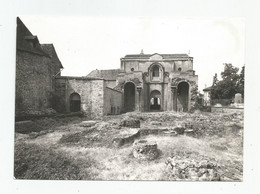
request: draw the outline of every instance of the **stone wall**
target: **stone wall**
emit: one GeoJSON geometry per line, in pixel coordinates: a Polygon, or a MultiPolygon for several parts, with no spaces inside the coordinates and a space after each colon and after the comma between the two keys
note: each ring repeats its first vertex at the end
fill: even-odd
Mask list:
{"type": "Polygon", "coordinates": [[[112,114],[112,115],[116,114],[120,114],[122,110],[122,101],[123,96],[122,92],[120,92],[116,90],[112,89],[108,87],[105,88],[104,99],[104,115],[112,114]]]}
{"type": "Polygon", "coordinates": [[[57,74],[60,70],[58,65],[53,64],[51,58],[28,52],[17,50],[16,59],[16,99],[15,103],[16,111],[16,115],[20,115],[32,111],[42,111],[45,109],[52,107],[52,95],[54,90],[53,83],[53,76],[57,74]]]}
{"type": "Polygon", "coordinates": [[[56,107],[57,111],[62,112],[70,112],[70,95],[77,92],[80,96],[81,104],[81,111],[89,118],[101,118],[104,114],[103,108],[104,102],[104,95],[105,85],[104,80],[100,79],[89,78],[81,77],[68,77],[63,76],[56,78],[55,91],[56,107]]]}
{"type": "Polygon", "coordinates": [[[123,87],[125,83],[130,81],[134,83],[135,83],[136,87],[138,85],[142,85],[143,79],[142,72],[136,71],[138,72],[134,71],[136,72],[122,73],[120,73],[117,78],[117,87],[119,87],[118,89],[122,90],[122,92],[124,88],[123,87]]]}
{"type": "Polygon", "coordinates": [[[116,87],[116,80],[105,80],[106,86],[110,88],[112,88],[116,87]]]}

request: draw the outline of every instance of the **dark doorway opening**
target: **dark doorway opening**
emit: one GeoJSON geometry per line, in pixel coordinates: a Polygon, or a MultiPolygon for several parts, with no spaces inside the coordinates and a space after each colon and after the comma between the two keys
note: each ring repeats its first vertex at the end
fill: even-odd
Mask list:
{"type": "Polygon", "coordinates": [[[150,99],[150,110],[161,110],[161,93],[157,90],[155,90],[151,92],[150,99]]]}
{"type": "Polygon", "coordinates": [[[81,96],[77,93],[72,93],[70,96],[70,111],[72,112],[76,112],[80,111],[81,102],[80,97],[81,96]]]}
{"type": "Polygon", "coordinates": [[[160,110],[161,106],[160,103],[160,99],[156,97],[152,98],[151,101],[150,110],[160,110]]]}
{"type": "Polygon", "coordinates": [[[124,106],[125,112],[130,112],[135,110],[135,85],[131,82],[129,82],[124,85],[124,106]]]}
{"type": "Polygon", "coordinates": [[[189,99],[189,84],[186,82],[182,82],[178,84],[177,95],[178,93],[178,106],[177,111],[181,111],[186,112],[188,111],[189,99]]]}

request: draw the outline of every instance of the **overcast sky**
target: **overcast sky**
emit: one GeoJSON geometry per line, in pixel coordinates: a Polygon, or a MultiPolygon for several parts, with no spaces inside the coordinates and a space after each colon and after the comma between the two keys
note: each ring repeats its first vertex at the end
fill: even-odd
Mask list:
{"type": "Polygon", "coordinates": [[[235,66],[240,68],[244,65],[245,45],[245,29],[244,20],[240,19],[183,19],[156,17],[158,18],[144,18],[98,17],[52,17],[20,16],[21,19],[31,32],[34,35],[38,36],[40,43],[53,43],[59,58],[64,67],[61,75],[80,76],[86,76],[91,70],[98,69],[109,69],[120,68],[120,58],[128,54],[139,54],[142,48],[145,54],[154,54],[152,53],[167,54],[190,53],[190,56],[194,57],[194,62],[193,67],[199,77],[199,89],[201,92],[205,85],[210,86],[212,83],[213,75],[217,73],[220,80],[220,73],[224,68],[223,63],[231,63],[235,66]]]}

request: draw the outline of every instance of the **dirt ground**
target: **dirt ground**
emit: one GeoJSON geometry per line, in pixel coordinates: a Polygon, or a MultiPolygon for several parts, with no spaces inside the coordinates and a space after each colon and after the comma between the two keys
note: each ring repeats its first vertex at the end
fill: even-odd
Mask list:
{"type": "Polygon", "coordinates": [[[17,179],[59,179],[82,180],[172,180],[195,181],[242,181],[243,169],[243,113],[186,113],[156,112],[154,113],[129,113],[121,115],[112,116],[108,116],[96,122],[90,122],[90,124],[81,124],[86,118],[73,117],[58,119],[48,118],[25,122],[16,123],[14,174],[17,179]],[[122,121],[129,119],[140,120],[140,130],[144,129],[151,130],[160,129],[164,128],[169,129],[180,128],[189,129],[193,131],[192,135],[179,134],[174,136],[157,134],[144,134],[134,138],[134,140],[143,139],[156,142],[159,151],[159,155],[157,159],[151,161],[134,159],[132,149],[133,141],[127,142],[120,146],[115,146],[112,141],[124,130],[129,129],[121,125],[122,121]],[[175,161],[171,163],[169,168],[169,161],[175,161]],[[202,166],[206,160],[206,166],[202,166]]]}

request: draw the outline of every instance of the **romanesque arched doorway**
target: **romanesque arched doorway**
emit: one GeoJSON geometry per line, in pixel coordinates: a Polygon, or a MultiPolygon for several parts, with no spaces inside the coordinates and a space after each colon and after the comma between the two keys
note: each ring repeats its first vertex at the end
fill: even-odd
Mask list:
{"type": "Polygon", "coordinates": [[[70,112],[76,112],[80,111],[81,102],[80,95],[77,93],[72,93],[70,96],[70,112]]]}
{"type": "Polygon", "coordinates": [[[182,82],[178,84],[177,89],[177,101],[178,99],[177,107],[177,111],[184,111],[184,112],[188,111],[189,107],[189,84],[186,82],[182,82]]]}
{"type": "Polygon", "coordinates": [[[161,93],[157,90],[153,90],[150,95],[150,110],[161,110],[161,93]]]}
{"type": "Polygon", "coordinates": [[[135,110],[135,84],[131,82],[127,82],[124,86],[124,108],[125,112],[130,112],[135,110]]]}

